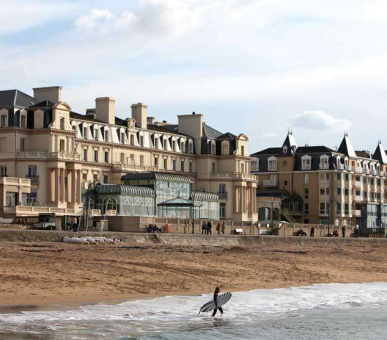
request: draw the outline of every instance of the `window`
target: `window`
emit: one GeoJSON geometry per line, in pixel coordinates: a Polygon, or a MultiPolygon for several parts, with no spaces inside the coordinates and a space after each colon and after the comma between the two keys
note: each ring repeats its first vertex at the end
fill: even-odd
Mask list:
{"type": "Polygon", "coordinates": [[[326,180],[329,180],[330,178],[330,174],[328,173],[326,173],[326,180]]]}
{"type": "Polygon", "coordinates": [[[329,195],[329,187],[327,187],[326,189],[325,187],[326,195],[329,195]]]}
{"type": "Polygon", "coordinates": [[[341,203],[337,203],[337,214],[341,214],[341,203]]]}
{"type": "Polygon", "coordinates": [[[211,154],[215,155],[216,153],[216,146],[214,142],[212,142],[211,147],[211,154]]]}
{"type": "Polygon", "coordinates": [[[158,157],[156,157],[158,156],[154,157],[154,166],[157,167],[158,167],[158,157]]]}
{"type": "Polygon", "coordinates": [[[306,203],[304,205],[304,214],[309,214],[309,205],[310,204],[306,203]]]}
{"type": "Polygon", "coordinates": [[[226,193],[226,184],[219,184],[219,193],[222,194],[226,193]]]}
{"type": "Polygon", "coordinates": [[[144,155],[140,155],[140,164],[142,167],[143,165],[144,167],[145,161],[144,155]]]}
{"type": "Polygon", "coordinates": [[[287,184],[287,180],[285,180],[284,183],[285,187],[287,184]]]}
{"type": "Polygon", "coordinates": [[[345,181],[349,181],[349,175],[347,174],[345,174],[345,181]]]}
{"type": "Polygon", "coordinates": [[[345,213],[344,211],[345,215],[347,215],[349,214],[349,204],[345,204],[345,213]]]}
{"type": "Polygon", "coordinates": [[[60,128],[61,130],[65,130],[65,119],[64,118],[60,118],[60,128]]]}
{"type": "Polygon", "coordinates": [[[375,179],[371,178],[371,185],[374,185],[374,180],[375,179]]]}
{"type": "Polygon", "coordinates": [[[159,146],[159,141],[156,137],[154,141],[155,141],[154,145],[155,143],[155,148],[158,148],[159,146]]]}
{"type": "Polygon", "coordinates": [[[7,167],[5,166],[0,166],[0,177],[7,177],[7,167]]]}
{"type": "Polygon", "coordinates": [[[341,180],[341,174],[339,173],[337,173],[337,180],[341,180]]]}
{"type": "Polygon", "coordinates": [[[320,214],[325,214],[325,203],[320,203],[320,214]]]}
{"type": "Polygon", "coordinates": [[[367,177],[363,177],[363,184],[367,184],[367,177]]]}
{"type": "Polygon", "coordinates": [[[108,175],[104,175],[103,178],[103,183],[107,184],[108,182],[108,175]]]}
{"type": "Polygon", "coordinates": [[[192,174],[193,170],[193,163],[191,162],[189,162],[189,172],[191,172],[192,174]]]}
{"type": "Polygon", "coordinates": [[[97,140],[98,140],[98,131],[96,128],[94,131],[94,139],[97,140]]]}
{"type": "Polygon", "coordinates": [[[31,205],[36,205],[37,199],[37,191],[32,191],[32,189],[29,196],[29,200],[27,200],[27,203],[31,205]]]}
{"type": "Polygon", "coordinates": [[[222,218],[226,218],[226,203],[220,203],[219,206],[219,217],[222,218]]]}
{"type": "Polygon", "coordinates": [[[308,186],[309,182],[309,174],[304,174],[304,185],[307,186],[308,186]]]}
{"type": "Polygon", "coordinates": [[[311,157],[309,156],[303,156],[302,159],[302,170],[310,170],[311,168],[311,157]]]}
{"type": "Polygon", "coordinates": [[[361,196],[361,191],[357,190],[356,192],[356,196],[361,196]]]}
{"type": "Polygon", "coordinates": [[[88,131],[87,127],[84,127],[83,130],[83,137],[85,138],[89,137],[87,135],[87,129],[88,131]]]}
{"type": "Polygon", "coordinates": [[[172,141],[172,150],[175,151],[176,151],[176,141],[172,141]]]}
{"type": "Polygon", "coordinates": [[[94,150],[94,162],[98,162],[98,150],[94,150]]]}
{"type": "Polygon", "coordinates": [[[140,146],[143,146],[144,144],[144,137],[142,136],[140,136],[140,146]]]}
{"type": "Polygon", "coordinates": [[[189,143],[189,153],[191,153],[192,155],[193,151],[193,143],[191,140],[189,143]]]}
{"type": "Polygon", "coordinates": [[[321,156],[320,159],[320,169],[329,169],[329,162],[328,164],[329,158],[326,156],[321,156]]]}
{"type": "Polygon", "coordinates": [[[241,146],[241,155],[244,156],[245,154],[245,147],[243,146],[241,146]]]}
{"type": "Polygon", "coordinates": [[[181,160],[181,171],[184,172],[185,170],[185,161],[183,160],[181,160]]]}
{"type": "Polygon", "coordinates": [[[20,141],[20,149],[21,151],[25,151],[26,149],[26,138],[21,138],[20,141]]]}
{"type": "Polygon", "coordinates": [[[164,169],[167,169],[167,160],[168,159],[164,158],[164,169]]]}
{"type": "Polygon", "coordinates": [[[305,199],[308,199],[309,195],[309,189],[304,189],[304,195],[305,199]]]}
{"type": "Polygon", "coordinates": [[[212,169],[211,167],[212,173],[214,173],[216,172],[216,163],[212,162],[212,169]]]}
{"type": "Polygon", "coordinates": [[[287,161],[285,160],[282,162],[283,166],[287,166],[287,161]]]}
{"type": "Polygon", "coordinates": [[[0,127],[6,127],[6,115],[1,115],[1,126],[0,127]]]}
{"type": "Polygon", "coordinates": [[[341,195],[341,188],[337,188],[337,194],[340,195],[341,195]]]}
{"type": "Polygon", "coordinates": [[[168,148],[168,140],[166,139],[163,140],[164,149],[167,150],[168,148]]]}
{"type": "Polygon", "coordinates": [[[346,189],[344,191],[345,196],[348,196],[349,195],[349,191],[350,190],[346,189]]]}
{"type": "Polygon", "coordinates": [[[109,151],[105,151],[104,154],[104,159],[105,163],[109,163],[109,151]]]}
{"type": "Polygon", "coordinates": [[[130,144],[133,145],[135,144],[134,139],[134,135],[130,135],[130,144]]]}
{"type": "Polygon", "coordinates": [[[84,161],[87,161],[87,149],[83,149],[83,157],[84,161]]]}
{"type": "Polygon", "coordinates": [[[65,151],[65,140],[60,140],[60,151],[63,151],[61,152],[65,151]]]}
{"type": "Polygon", "coordinates": [[[20,126],[21,128],[25,128],[26,126],[26,116],[24,115],[21,116],[21,121],[20,126]]]}
{"type": "Polygon", "coordinates": [[[37,166],[35,165],[29,165],[28,168],[28,177],[31,178],[36,178],[37,176],[37,166]]]}
{"type": "Polygon", "coordinates": [[[325,195],[325,190],[322,188],[320,188],[320,195],[325,195]]]}
{"type": "Polygon", "coordinates": [[[185,152],[185,142],[181,142],[180,146],[181,150],[181,152],[185,152]]]}
{"type": "Polygon", "coordinates": [[[105,134],[104,138],[105,142],[108,142],[109,140],[109,131],[104,130],[106,131],[104,132],[105,134]]]}
{"type": "Polygon", "coordinates": [[[224,155],[228,155],[229,153],[229,148],[228,144],[223,144],[222,147],[222,154],[224,155]]]}
{"type": "Polygon", "coordinates": [[[378,179],[377,182],[377,186],[381,186],[381,180],[378,179]]]}
{"type": "Polygon", "coordinates": [[[175,172],[176,170],[176,161],[174,158],[172,161],[172,168],[175,172]]]}
{"type": "Polygon", "coordinates": [[[270,157],[268,160],[268,170],[271,171],[277,171],[277,159],[273,157],[274,158],[270,157]]]}

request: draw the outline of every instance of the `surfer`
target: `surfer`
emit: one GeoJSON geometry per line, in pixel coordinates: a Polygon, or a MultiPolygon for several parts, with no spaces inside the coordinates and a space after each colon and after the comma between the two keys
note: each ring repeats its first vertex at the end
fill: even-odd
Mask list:
{"type": "Polygon", "coordinates": [[[216,287],[214,294],[214,298],[215,308],[212,315],[213,318],[216,314],[218,309],[223,315],[223,310],[220,306],[219,308],[217,303],[218,301],[218,296],[220,292],[220,288],[218,287],[216,287]]]}

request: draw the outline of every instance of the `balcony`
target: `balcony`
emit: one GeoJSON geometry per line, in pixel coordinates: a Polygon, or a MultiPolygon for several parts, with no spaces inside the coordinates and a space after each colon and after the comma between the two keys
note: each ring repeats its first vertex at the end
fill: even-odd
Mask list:
{"type": "Polygon", "coordinates": [[[38,184],[40,182],[40,178],[37,174],[37,176],[32,176],[26,175],[26,179],[27,177],[31,182],[31,184],[38,184]]]}
{"type": "Polygon", "coordinates": [[[319,169],[324,170],[328,170],[329,168],[329,164],[327,163],[320,163],[319,165],[319,169]]]}
{"type": "Polygon", "coordinates": [[[114,173],[115,172],[119,172],[138,171],[157,171],[159,170],[157,166],[153,166],[137,165],[132,165],[119,163],[115,163],[112,165],[114,173]]]}
{"type": "Polygon", "coordinates": [[[311,165],[309,164],[305,165],[302,165],[302,170],[311,170],[311,165]]]}
{"type": "Polygon", "coordinates": [[[244,180],[255,181],[257,180],[257,176],[254,174],[239,173],[225,172],[216,172],[214,173],[210,173],[210,177],[212,178],[227,179],[231,179],[244,180]]]}
{"type": "Polygon", "coordinates": [[[15,177],[1,177],[0,180],[0,184],[6,185],[19,186],[26,186],[30,187],[31,186],[31,182],[30,179],[19,178],[15,177]]]}
{"type": "Polygon", "coordinates": [[[278,184],[277,179],[270,179],[268,180],[262,180],[262,186],[265,187],[276,187],[278,184]]]}
{"type": "Polygon", "coordinates": [[[355,196],[355,200],[356,202],[360,202],[363,201],[363,197],[361,196],[355,196]]]}
{"type": "Polygon", "coordinates": [[[62,151],[56,152],[50,152],[38,150],[36,151],[18,151],[16,154],[16,158],[23,159],[27,159],[31,158],[36,159],[55,159],[74,160],[80,160],[81,158],[79,154],[75,153],[70,153],[62,151]]]}
{"type": "Polygon", "coordinates": [[[4,214],[19,216],[39,216],[39,214],[54,214],[58,216],[82,214],[82,209],[78,209],[60,208],[56,207],[38,206],[23,206],[17,205],[19,206],[5,206],[3,209],[4,214]]]}
{"type": "Polygon", "coordinates": [[[228,192],[218,192],[219,198],[220,199],[227,200],[228,198],[228,192]]]}

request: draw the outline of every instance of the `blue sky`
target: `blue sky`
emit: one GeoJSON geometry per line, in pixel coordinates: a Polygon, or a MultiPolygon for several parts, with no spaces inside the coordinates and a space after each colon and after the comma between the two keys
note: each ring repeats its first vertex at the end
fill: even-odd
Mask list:
{"type": "Polygon", "coordinates": [[[168,0],[88,1],[64,0],[60,1],[28,0],[9,1],[0,0],[0,89],[17,88],[31,94],[33,87],[59,85],[64,87],[64,98],[75,111],[83,113],[87,107],[93,107],[95,98],[101,96],[113,96],[116,100],[117,115],[123,118],[130,116],[130,104],[138,102],[147,102],[149,115],[161,120],[176,122],[176,115],[194,112],[203,113],[207,123],[224,132],[245,133],[250,137],[250,152],[281,144],[288,130],[292,129],[298,144],[337,146],[341,141],[344,131],[348,131],[355,148],[373,150],[380,138],[387,148],[386,116],[387,66],[385,35],[387,28],[387,1],[333,0],[318,1],[296,0],[168,0]]]}

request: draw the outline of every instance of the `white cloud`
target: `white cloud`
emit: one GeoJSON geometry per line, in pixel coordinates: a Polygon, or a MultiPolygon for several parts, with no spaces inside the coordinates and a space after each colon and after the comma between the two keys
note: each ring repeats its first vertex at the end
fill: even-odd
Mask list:
{"type": "Polygon", "coordinates": [[[294,126],[300,128],[321,131],[344,131],[349,129],[351,122],[347,119],[339,119],[332,116],[322,111],[307,111],[302,113],[295,116],[294,122],[294,126]]]}
{"type": "Polygon", "coordinates": [[[114,19],[114,16],[110,11],[106,10],[92,9],[89,15],[81,17],[75,22],[75,26],[80,29],[89,29],[87,30],[93,29],[97,26],[107,24],[114,19]]]}

